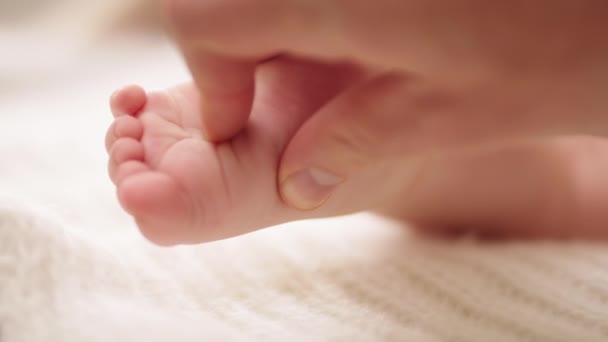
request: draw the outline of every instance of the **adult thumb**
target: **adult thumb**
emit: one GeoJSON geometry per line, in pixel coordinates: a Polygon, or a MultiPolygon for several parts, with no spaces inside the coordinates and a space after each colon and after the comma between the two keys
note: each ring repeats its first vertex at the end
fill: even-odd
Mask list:
{"type": "Polygon", "coordinates": [[[279,171],[279,187],[282,198],[289,206],[302,210],[311,210],[323,207],[322,212],[346,213],[373,208],[399,189],[409,181],[408,172],[415,170],[408,167],[409,161],[404,129],[408,124],[408,115],[403,114],[416,104],[408,94],[411,83],[404,80],[404,76],[384,75],[351,88],[329,103],[306,122],[293,137],[283,154],[279,171]]]}

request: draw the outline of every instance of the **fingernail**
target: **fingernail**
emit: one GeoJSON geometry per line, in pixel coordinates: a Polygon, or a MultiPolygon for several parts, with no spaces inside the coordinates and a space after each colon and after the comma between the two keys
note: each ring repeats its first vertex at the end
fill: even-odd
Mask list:
{"type": "Polygon", "coordinates": [[[327,201],[337,186],[344,181],[344,179],[328,171],[317,168],[310,168],[296,172],[285,179],[281,184],[281,191],[283,199],[290,205],[301,210],[310,210],[318,208],[327,201]]]}

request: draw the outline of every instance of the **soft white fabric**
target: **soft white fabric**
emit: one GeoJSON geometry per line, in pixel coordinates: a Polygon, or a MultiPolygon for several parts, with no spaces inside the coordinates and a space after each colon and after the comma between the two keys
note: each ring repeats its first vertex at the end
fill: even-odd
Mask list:
{"type": "Polygon", "coordinates": [[[0,78],[0,128],[0,342],[85,341],[267,341],[271,340],[348,341],[608,341],[608,245],[581,243],[534,243],[486,244],[468,240],[448,242],[428,241],[409,234],[406,228],[368,215],[295,223],[238,238],[202,246],[165,249],[153,247],[140,238],[129,218],[118,208],[111,185],[105,176],[104,131],[111,119],[105,102],[110,91],[128,81],[158,89],[187,77],[178,57],[163,43],[142,39],[101,47],[63,68],[39,69],[20,83],[0,78]]]}

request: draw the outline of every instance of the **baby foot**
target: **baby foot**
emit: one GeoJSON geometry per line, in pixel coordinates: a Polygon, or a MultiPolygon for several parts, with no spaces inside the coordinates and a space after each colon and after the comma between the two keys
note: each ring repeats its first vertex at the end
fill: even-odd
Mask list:
{"type": "MultiPolygon", "coordinates": [[[[340,78],[326,72],[316,79],[309,77],[306,68],[301,68],[300,79],[308,85],[318,83],[306,100],[298,101],[298,95],[286,94],[291,90],[281,89],[282,82],[273,82],[278,86],[260,90],[263,104],[254,109],[247,128],[231,141],[218,144],[209,143],[204,137],[199,111],[198,95],[194,85],[184,85],[165,91],[146,94],[143,89],[135,86],[126,87],[112,96],[111,105],[115,120],[108,132],[106,146],[110,156],[109,175],[117,187],[119,200],[126,211],[134,217],[143,234],[155,243],[166,244],[208,241],[230,237],[287,221],[305,218],[303,213],[290,209],[281,201],[276,184],[278,162],[284,147],[303,121],[309,115],[340,87],[340,78]],[[273,97],[274,101],[263,101],[265,92],[282,95],[273,97]]],[[[283,77],[269,73],[268,77],[283,77]]]]}
{"type": "Polygon", "coordinates": [[[203,136],[195,91],[192,86],[181,86],[167,91],[147,94],[141,88],[132,86],[123,89],[112,97],[111,106],[116,119],[108,133],[107,145],[110,156],[109,174],[117,187],[119,199],[124,209],[134,216],[143,234],[155,242],[163,244],[190,240],[204,233],[210,240],[237,234],[238,227],[253,217],[260,217],[258,225],[269,223],[265,218],[270,214],[257,211],[260,203],[274,202],[272,178],[275,165],[271,145],[264,141],[255,141],[258,137],[244,136],[238,140],[217,145],[207,142],[203,136]]]}

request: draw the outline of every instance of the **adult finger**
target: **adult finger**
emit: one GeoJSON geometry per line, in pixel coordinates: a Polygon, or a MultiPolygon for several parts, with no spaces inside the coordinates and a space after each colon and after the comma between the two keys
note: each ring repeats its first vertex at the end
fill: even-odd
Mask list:
{"type": "Polygon", "coordinates": [[[393,199],[392,215],[417,223],[418,227],[436,230],[472,231],[492,237],[543,238],[608,238],[608,232],[605,223],[608,218],[608,181],[605,176],[608,171],[608,139],[584,136],[572,136],[535,141],[522,142],[489,149],[472,150],[467,152],[428,160],[416,181],[401,194],[401,201],[393,199]]]}
{"type": "Polygon", "coordinates": [[[452,76],[460,82],[483,71],[511,75],[517,70],[534,71],[543,74],[574,66],[595,65],[605,59],[608,51],[604,37],[606,32],[605,18],[606,2],[591,0],[574,2],[566,0],[543,1],[532,4],[528,1],[490,2],[479,0],[455,1],[449,3],[420,0],[381,0],[377,1],[349,0],[206,0],[165,0],[176,35],[184,42],[226,56],[257,58],[278,53],[290,53],[317,58],[343,58],[354,59],[375,65],[412,70],[448,79],[452,76]]]}
{"type": "MultiPolygon", "coordinates": [[[[280,169],[279,182],[284,199],[294,207],[305,210],[316,208],[330,196],[343,181],[349,180],[369,167],[386,161],[413,158],[438,151],[448,151],[475,145],[494,144],[516,139],[546,137],[562,134],[597,133],[608,134],[601,111],[591,109],[577,116],[570,113],[578,108],[588,108],[583,104],[570,108],[566,106],[573,98],[563,97],[567,103],[547,95],[537,99],[525,89],[510,90],[510,86],[452,89],[432,84],[423,79],[403,74],[383,74],[353,87],[343,93],[325,106],[302,126],[293,138],[284,153],[280,169]]],[[[539,96],[544,91],[537,91],[534,95],[539,96]]]]}
{"type": "Polygon", "coordinates": [[[190,70],[194,80],[200,92],[201,116],[204,132],[207,138],[212,141],[222,141],[231,138],[245,126],[251,110],[254,94],[254,74],[257,60],[253,58],[242,58],[219,54],[205,48],[201,41],[205,40],[205,35],[193,35],[205,20],[205,7],[198,7],[205,2],[198,1],[165,1],[165,13],[170,28],[190,70]],[[196,15],[200,15],[200,20],[193,20],[196,15]]]}
{"type": "Polygon", "coordinates": [[[346,214],[363,210],[374,210],[380,213],[412,224],[423,232],[438,233],[473,233],[490,238],[571,238],[608,239],[608,231],[605,226],[608,215],[605,205],[608,201],[608,182],[605,177],[608,167],[608,141],[600,137],[570,137],[520,142],[484,148],[463,150],[459,153],[396,161],[386,161],[369,166],[356,176],[356,181],[347,180],[322,207],[308,213],[314,216],[346,214]]]}

